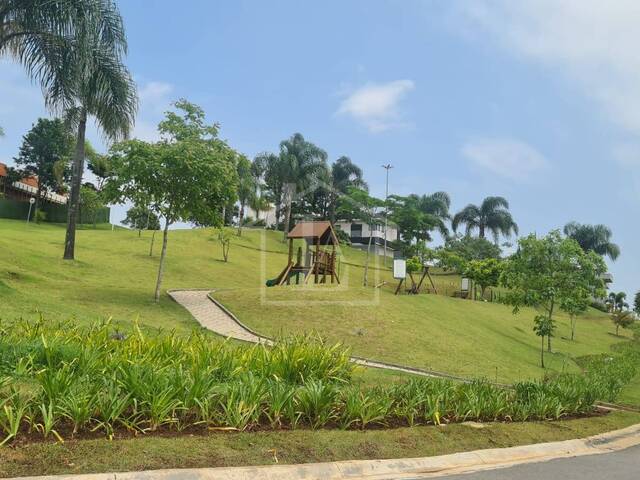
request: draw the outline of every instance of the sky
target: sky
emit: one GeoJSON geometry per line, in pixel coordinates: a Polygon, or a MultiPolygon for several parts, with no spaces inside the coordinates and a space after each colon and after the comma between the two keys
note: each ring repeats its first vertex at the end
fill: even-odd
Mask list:
{"type": "MultiPolygon", "coordinates": [[[[640,288],[640,246],[637,222],[640,211],[640,39],[640,1],[536,0],[347,1],[329,0],[321,2],[242,0],[230,1],[184,0],[178,9],[171,0],[119,0],[129,39],[128,65],[139,87],[140,108],[133,136],[147,140],[157,139],[156,125],[172,101],[183,97],[204,107],[210,121],[221,124],[221,134],[234,148],[250,157],[264,151],[277,151],[279,142],[297,131],[327,151],[331,161],[345,154],[364,169],[372,194],[384,197],[385,164],[391,163],[389,191],[395,194],[449,192],[453,213],[492,194],[506,197],[522,234],[543,234],[572,220],[584,223],[604,223],[610,227],[623,253],[616,262],[608,262],[615,281],[613,288],[631,294],[640,288]]],[[[18,66],[5,59],[0,61],[0,122],[7,136],[0,139],[0,161],[11,164],[23,136],[39,116],[47,116],[40,91],[18,66]]],[[[88,136],[99,149],[108,149],[93,127],[88,136]]],[[[115,207],[111,220],[122,220],[125,208],[115,207]]]]}

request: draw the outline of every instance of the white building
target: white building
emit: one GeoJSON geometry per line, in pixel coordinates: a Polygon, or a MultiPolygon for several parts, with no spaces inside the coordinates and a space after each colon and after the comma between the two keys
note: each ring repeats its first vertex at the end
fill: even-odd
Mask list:
{"type": "MultiPolygon", "coordinates": [[[[349,237],[353,246],[357,248],[366,249],[368,245],[371,234],[371,252],[380,255],[384,255],[384,241],[385,237],[384,230],[384,225],[374,225],[371,231],[368,224],[360,222],[353,222],[340,220],[335,222],[334,227],[338,230],[345,232],[349,237]]],[[[393,252],[390,243],[398,239],[398,230],[396,225],[389,221],[387,228],[386,236],[387,244],[387,255],[393,252]]]]}

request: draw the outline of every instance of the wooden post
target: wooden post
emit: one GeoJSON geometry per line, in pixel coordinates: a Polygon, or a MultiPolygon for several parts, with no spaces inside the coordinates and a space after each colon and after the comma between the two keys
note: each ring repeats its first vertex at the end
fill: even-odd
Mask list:
{"type": "Polygon", "coordinates": [[[319,271],[320,249],[320,237],[316,237],[316,260],[315,264],[314,281],[315,284],[318,284],[319,278],[319,271]]]}
{"type": "MultiPolygon", "coordinates": [[[[288,257],[288,264],[290,264],[292,263],[293,253],[293,238],[290,238],[289,240],[288,257]]],[[[287,277],[286,281],[287,285],[290,285],[290,276],[289,278],[287,273],[287,277]]]]}
{"type": "Polygon", "coordinates": [[[399,282],[394,294],[397,295],[398,295],[399,292],[404,281],[404,279],[400,279],[400,282],[399,282]]]}

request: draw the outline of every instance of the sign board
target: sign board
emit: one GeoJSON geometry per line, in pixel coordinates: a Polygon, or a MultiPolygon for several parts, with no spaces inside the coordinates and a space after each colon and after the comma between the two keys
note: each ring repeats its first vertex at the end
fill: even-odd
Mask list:
{"type": "Polygon", "coordinates": [[[406,278],[406,260],[402,258],[396,258],[393,262],[393,271],[394,279],[402,279],[406,278]]]}
{"type": "Polygon", "coordinates": [[[469,282],[469,278],[462,278],[461,283],[461,290],[464,291],[469,291],[469,286],[470,288],[469,282]]]}

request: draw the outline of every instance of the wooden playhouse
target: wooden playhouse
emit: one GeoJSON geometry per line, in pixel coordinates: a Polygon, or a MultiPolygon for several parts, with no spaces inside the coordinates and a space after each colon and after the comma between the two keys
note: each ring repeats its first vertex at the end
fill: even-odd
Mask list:
{"type": "Polygon", "coordinates": [[[311,277],[315,283],[327,283],[327,281],[340,283],[337,267],[337,255],[336,248],[340,244],[330,221],[310,221],[297,223],[287,236],[289,244],[287,265],[277,277],[266,282],[267,286],[289,285],[294,278],[296,284],[308,283],[311,277]],[[302,246],[298,246],[295,262],[293,257],[294,251],[294,242],[297,238],[305,241],[304,252],[302,246]]]}

